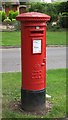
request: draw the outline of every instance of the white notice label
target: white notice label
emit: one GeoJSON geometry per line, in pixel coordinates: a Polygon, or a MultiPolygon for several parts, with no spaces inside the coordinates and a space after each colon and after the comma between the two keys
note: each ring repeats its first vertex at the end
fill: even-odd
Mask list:
{"type": "Polygon", "coordinates": [[[33,40],[33,53],[41,53],[41,40],[33,40]]]}

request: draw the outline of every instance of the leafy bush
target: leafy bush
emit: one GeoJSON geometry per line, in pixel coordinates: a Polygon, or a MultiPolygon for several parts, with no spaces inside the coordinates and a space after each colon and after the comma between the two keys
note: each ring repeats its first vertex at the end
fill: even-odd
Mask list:
{"type": "Polygon", "coordinates": [[[11,19],[12,22],[12,19],[16,19],[17,14],[18,16],[18,11],[15,12],[11,10],[12,11],[9,11],[8,17],[10,18],[8,19],[11,19]]]}
{"type": "Polygon", "coordinates": [[[0,11],[0,23],[2,20],[2,11],[0,11]]]}
{"type": "Polygon", "coordinates": [[[6,24],[10,24],[11,22],[12,21],[8,18],[4,20],[5,25],[6,24]]]}
{"type": "Polygon", "coordinates": [[[16,19],[12,19],[12,22],[16,22],[16,19]]]}
{"type": "Polygon", "coordinates": [[[16,23],[16,19],[12,19],[12,25],[16,26],[15,25],[16,23]]]}
{"type": "Polygon", "coordinates": [[[53,26],[52,26],[51,30],[54,31],[60,30],[60,25],[58,24],[53,26]]]}
{"type": "Polygon", "coordinates": [[[16,12],[13,12],[13,14],[12,18],[15,19],[17,18],[15,17],[19,14],[17,10],[16,12]]]}
{"type": "Polygon", "coordinates": [[[10,10],[12,11],[9,11],[8,16],[10,20],[12,20],[14,12],[15,11],[10,10]]]}
{"type": "Polygon", "coordinates": [[[3,20],[7,18],[6,15],[7,14],[3,11],[0,11],[0,22],[1,22],[5,21],[3,20]]]}
{"type": "Polygon", "coordinates": [[[52,26],[52,23],[47,22],[47,30],[50,31],[55,31],[59,30],[60,31],[61,30],[60,25],[58,22],[57,24],[52,26]]]}
{"type": "Polygon", "coordinates": [[[2,22],[3,22],[5,18],[6,20],[6,14],[3,10],[2,13],[2,22]]]}

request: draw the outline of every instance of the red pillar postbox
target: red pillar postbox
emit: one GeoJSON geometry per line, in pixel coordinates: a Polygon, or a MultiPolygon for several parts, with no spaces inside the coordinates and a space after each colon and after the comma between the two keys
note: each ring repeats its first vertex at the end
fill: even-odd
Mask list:
{"type": "Polygon", "coordinates": [[[45,98],[46,82],[46,21],[50,20],[50,16],[48,16],[48,15],[36,12],[29,12],[27,13],[23,13],[17,16],[16,19],[20,21],[21,21],[21,53],[22,69],[22,79],[21,96],[22,108],[26,110],[32,111],[32,110],[34,111],[43,109],[45,105],[44,106],[45,102],[45,98]]]}

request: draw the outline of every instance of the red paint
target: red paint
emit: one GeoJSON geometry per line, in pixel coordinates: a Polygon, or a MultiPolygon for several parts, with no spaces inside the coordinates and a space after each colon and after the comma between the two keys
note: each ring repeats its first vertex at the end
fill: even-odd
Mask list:
{"type": "MultiPolygon", "coordinates": [[[[41,90],[45,88],[46,88],[46,22],[44,22],[50,20],[50,16],[43,14],[35,12],[30,12],[32,13],[25,13],[21,14],[16,17],[17,20],[21,21],[21,53],[22,69],[22,88],[25,90],[41,90]],[[41,48],[41,53],[33,53],[33,40],[39,40],[39,44],[41,47],[37,46],[36,47],[35,45],[36,49],[41,48]],[[36,29],[37,25],[40,28],[36,29]],[[40,41],[41,39],[41,42],[40,41]],[[40,44],[41,43],[41,46],[40,44]]],[[[38,41],[34,41],[37,42],[38,42],[38,41]]]]}

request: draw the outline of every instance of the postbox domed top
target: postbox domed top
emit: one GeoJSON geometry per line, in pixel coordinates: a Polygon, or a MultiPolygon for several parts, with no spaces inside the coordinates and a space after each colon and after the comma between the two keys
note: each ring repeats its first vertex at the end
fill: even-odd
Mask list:
{"type": "Polygon", "coordinates": [[[37,12],[26,12],[28,13],[23,13],[18,15],[16,18],[18,21],[33,21],[31,20],[35,21],[33,20],[38,21],[46,21],[50,20],[50,16],[48,15],[37,12]]]}

